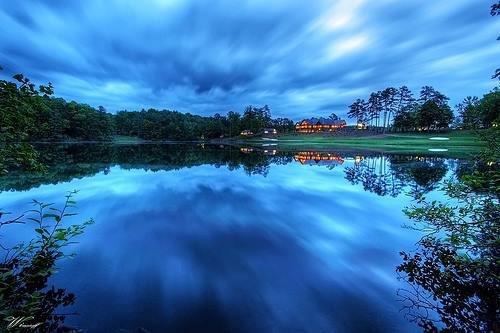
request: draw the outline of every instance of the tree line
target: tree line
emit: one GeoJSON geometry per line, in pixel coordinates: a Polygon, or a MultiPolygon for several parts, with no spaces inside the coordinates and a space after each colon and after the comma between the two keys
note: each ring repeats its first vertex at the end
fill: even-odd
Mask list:
{"type": "Polygon", "coordinates": [[[3,142],[50,141],[81,140],[88,141],[102,141],[111,140],[114,135],[136,136],[143,139],[152,140],[187,140],[208,139],[237,136],[244,128],[259,134],[264,127],[272,127],[281,132],[293,131],[294,125],[292,120],[285,118],[272,119],[270,108],[266,105],[262,107],[248,106],[242,114],[232,111],[224,115],[218,114],[208,117],[174,111],[153,109],[137,111],[120,111],[116,115],[106,112],[105,108],[100,105],[97,109],[85,104],[53,97],[54,90],[52,84],[42,85],[37,89],[32,82],[21,74],[13,75],[14,82],[0,79],[0,139],[3,142]]]}
{"type": "MultiPolygon", "coordinates": [[[[121,111],[114,115],[107,112],[101,105],[97,109],[85,104],[53,97],[54,90],[51,84],[37,87],[21,74],[13,76],[15,82],[0,79],[0,142],[59,141],[102,141],[111,140],[114,135],[133,136],[148,140],[195,140],[237,136],[242,130],[249,130],[257,134],[267,127],[276,128],[280,133],[294,131],[294,122],[287,118],[272,118],[269,106],[247,106],[242,114],[231,110],[225,115],[202,116],[168,110],[151,109],[138,111],[121,111]]],[[[382,132],[393,131],[437,130],[448,128],[452,125],[461,128],[488,128],[500,122],[500,92],[497,88],[480,98],[468,97],[456,107],[458,116],[454,117],[453,112],[448,104],[449,98],[429,85],[422,87],[418,98],[414,98],[412,91],[406,85],[399,88],[390,87],[383,90],[371,93],[367,100],[359,99],[349,106],[348,117],[382,132]]]]}
{"type": "Polygon", "coordinates": [[[97,110],[88,105],[75,102],[68,102],[61,98],[53,98],[53,84],[40,85],[38,90],[32,82],[21,74],[17,74],[13,76],[17,83],[4,80],[0,80],[0,126],[0,140],[11,142],[30,141],[54,141],[67,139],[90,140],[106,140],[114,133],[113,117],[102,109],[97,110]]]}
{"type": "Polygon", "coordinates": [[[486,94],[480,99],[475,96],[467,96],[462,102],[457,105],[457,109],[459,122],[458,125],[466,129],[483,128],[487,128],[500,125],[500,90],[496,88],[492,91],[486,94]]]}
{"type": "Polygon", "coordinates": [[[406,85],[399,88],[390,87],[383,90],[371,93],[368,100],[358,99],[349,106],[348,117],[354,119],[360,124],[374,128],[380,132],[393,131],[419,131],[447,129],[451,126],[458,128],[489,128],[500,121],[500,92],[497,88],[485,95],[480,99],[476,97],[468,97],[461,103],[456,106],[458,116],[456,117],[448,104],[449,98],[429,85],[421,88],[418,99],[414,97],[413,93],[406,85]]]}
{"type": "Polygon", "coordinates": [[[119,135],[134,136],[149,140],[187,140],[210,139],[224,137],[233,137],[239,135],[242,130],[249,130],[257,134],[261,132],[263,128],[269,127],[276,128],[278,132],[286,132],[294,130],[294,122],[287,118],[280,118],[272,119],[269,106],[266,105],[262,107],[247,106],[242,114],[230,110],[225,116],[218,113],[210,117],[195,115],[188,113],[184,114],[176,111],[149,109],[150,110],[132,111],[120,111],[114,118],[116,126],[116,132],[119,135]]]}

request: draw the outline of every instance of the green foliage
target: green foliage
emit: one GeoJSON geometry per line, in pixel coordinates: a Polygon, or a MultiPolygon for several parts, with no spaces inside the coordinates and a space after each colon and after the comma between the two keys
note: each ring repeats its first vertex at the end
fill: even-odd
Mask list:
{"type": "Polygon", "coordinates": [[[471,169],[456,180],[448,181],[443,189],[450,200],[446,202],[427,200],[422,193],[417,193],[415,205],[404,211],[413,222],[411,227],[424,233],[416,252],[401,252],[403,262],[397,269],[411,285],[411,289],[399,291],[410,319],[414,320],[427,332],[496,332],[500,330],[499,324],[500,292],[498,265],[500,258],[500,210],[499,200],[500,193],[498,129],[492,128],[482,139],[488,141],[486,150],[479,156],[471,169]],[[438,315],[440,323],[436,323],[431,313],[438,315]]]}
{"type": "Polygon", "coordinates": [[[50,141],[73,140],[110,140],[114,132],[114,124],[112,115],[97,110],[87,105],[74,102],[67,102],[63,99],[50,97],[54,92],[52,84],[40,85],[38,91],[29,79],[20,74],[12,76],[18,83],[0,80],[0,137],[0,141],[7,142],[50,141]]]}
{"type": "Polygon", "coordinates": [[[40,157],[38,151],[36,151],[32,145],[23,142],[19,143],[0,143],[1,145],[0,152],[0,176],[7,174],[10,170],[27,171],[35,171],[39,172],[45,170],[44,165],[39,162],[40,157]]]}
{"type": "Polygon", "coordinates": [[[369,125],[384,132],[389,128],[401,131],[432,130],[448,128],[453,119],[453,113],[447,103],[449,99],[443,94],[429,86],[422,87],[418,102],[413,98],[413,94],[408,87],[403,86],[398,89],[391,87],[370,94],[368,102],[358,99],[349,107],[348,116],[357,120],[357,122],[369,125]]]}
{"type": "Polygon", "coordinates": [[[271,126],[271,116],[269,107],[266,104],[263,108],[259,108],[251,106],[247,106],[244,112],[242,119],[242,127],[255,133],[260,132],[263,128],[271,126]]]}
{"type": "Polygon", "coordinates": [[[500,158],[500,127],[493,127],[488,130],[480,133],[481,140],[486,143],[486,148],[481,151],[476,160],[470,173],[461,176],[461,181],[477,192],[483,192],[494,193],[500,197],[500,172],[499,174],[498,169],[500,158]]]}
{"type": "Polygon", "coordinates": [[[458,118],[460,121],[459,126],[466,129],[474,129],[480,127],[480,122],[481,122],[477,107],[479,100],[477,97],[468,96],[460,103],[456,107],[458,114],[458,118]]]}
{"type": "MultiPolygon", "coordinates": [[[[454,114],[448,104],[449,98],[432,87],[428,86],[422,87],[418,101],[414,100],[412,92],[404,85],[398,89],[389,87],[381,91],[375,92],[370,95],[368,102],[358,98],[349,108],[348,116],[355,119],[359,122],[375,127],[384,131],[389,128],[399,131],[422,131],[447,129],[454,120],[454,114]]],[[[500,92],[496,88],[480,100],[476,97],[468,97],[457,106],[460,122],[459,127],[468,128],[487,128],[500,125],[500,92]]]]}
{"type": "Polygon", "coordinates": [[[394,127],[398,130],[403,132],[410,131],[414,131],[417,129],[419,116],[418,113],[418,105],[411,105],[404,108],[395,115],[394,122],[394,127]]]}
{"type": "Polygon", "coordinates": [[[371,157],[367,157],[354,165],[345,167],[345,178],[353,185],[359,184],[363,185],[363,189],[374,193],[380,196],[384,196],[388,195],[395,197],[399,195],[409,186],[411,193],[426,193],[434,190],[445,175],[448,170],[443,158],[435,157],[420,157],[408,155],[389,155],[382,154],[381,156],[371,157]]]}
{"type": "MultiPolygon", "coordinates": [[[[48,280],[55,273],[58,260],[73,255],[65,253],[65,249],[72,243],[74,238],[82,233],[88,225],[92,224],[93,220],[88,220],[80,224],[68,225],[64,223],[66,219],[77,214],[72,211],[76,203],[73,199],[75,192],[70,192],[66,197],[64,206],[60,209],[56,208],[51,204],[47,204],[33,200],[34,208],[15,218],[0,221],[0,229],[17,224],[34,224],[34,238],[26,244],[22,243],[9,247],[1,245],[4,260],[0,264],[0,330],[5,331],[15,318],[26,318],[25,324],[38,325],[37,329],[44,332],[53,331],[64,321],[64,316],[54,312],[59,308],[73,304],[76,296],[63,289],[48,286],[48,280]]],[[[18,326],[8,328],[13,332],[25,332],[23,328],[18,326]]],[[[0,218],[7,215],[0,212],[0,218]]]]}
{"type": "Polygon", "coordinates": [[[213,139],[223,137],[233,137],[238,135],[243,129],[248,129],[256,133],[260,133],[264,127],[274,127],[280,132],[286,132],[294,129],[294,122],[286,118],[271,119],[270,109],[267,105],[263,107],[258,107],[248,106],[242,115],[233,111],[228,112],[227,116],[220,115],[218,113],[211,117],[206,117],[189,114],[185,114],[175,111],[164,110],[160,111],[155,109],[143,110],[139,112],[131,111],[121,111],[116,115],[114,119],[116,126],[116,134],[125,136],[136,136],[143,139],[150,140],[181,140],[188,141],[204,139],[213,139]]]}
{"type": "Polygon", "coordinates": [[[0,175],[15,170],[24,170],[39,171],[43,170],[43,165],[39,162],[40,157],[34,148],[27,142],[40,141],[83,140],[110,140],[114,132],[114,124],[112,115],[98,111],[87,105],[72,102],[68,103],[60,98],[51,98],[54,91],[52,84],[40,85],[38,91],[30,80],[20,73],[13,76],[15,83],[0,79],[0,175]]]}
{"type": "Polygon", "coordinates": [[[463,102],[458,104],[457,108],[461,122],[461,126],[468,129],[487,128],[499,126],[500,122],[500,92],[497,87],[489,93],[484,95],[480,100],[476,97],[466,97],[463,102]]]}
{"type": "MultiPolygon", "coordinates": [[[[137,112],[121,111],[114,115],[107,113],[104,107],[100,106],[96,109],[88,105],[75,102],[68,102],[61,98],[52,97],[54,90],[52,84],[42,85],[37,90],[30,80],[21,74],[17,74],[13,77],[16,82],[0,80],[0,136],[0,142],[67,141],[109,141],[116,134],[124,136],[133,136],[148,140],[195,140],[237,136],[243,129],[248,129],[256,133],[260,133],[264,127],[275,127],[280,133],[294,130],[294,124],[292,120],[285,118],[272,119],[270,108],[266,105],[262,107],[247,106],[242,116],[236,112],[230,111],[225,117],[219,114],[209,117],[181,113],[176,111],[148,109],[137,112]]],[[[2,155],[9,155],[8,151],[2,155]]]]}
{"type": "Polygon", "coordinates": [[[421,105],[418,110],[417,123],[419,128],[425,130],[433,130],[447,128],[453,119],[453,112],[447,104],[439,104],[433,100],[428,100],[421,105]]]}
{"type": "Polygon", "coordinates": [[[2,142],[13,141],[19,141],[26,140],[34,124],[31,121],[34,111],[30,101],[34,94],[34,90],[33,86],[28,84],[29,80],[25,79],[21,74],[13,76],[21,83],[19,87],[14,83],[3,80],[0,80],[0,111],[0,138],[2,142]]]}
{"type": "Polygon", "coordinates": [[[357,99],[354,103],[349,106],[349,110],[347,114],[348,118],[353,118],[354,120],[355,118],[358,123],[367,123],[367,121],[365,111],[365,106],[366,102],[362,99],[357,99]]]}
{"type": "Polygon", "coordinates": [[[497,88],[489,93],[484,95],[477,105],[477,112],[479,116],[482,126],[488,128],[494,126],[500,126],[500,90],[497,88]]]}

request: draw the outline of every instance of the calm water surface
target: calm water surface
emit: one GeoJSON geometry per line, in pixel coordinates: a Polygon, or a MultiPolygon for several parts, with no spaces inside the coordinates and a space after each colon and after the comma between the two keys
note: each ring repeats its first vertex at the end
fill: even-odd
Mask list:
{"type": "MultiPolygon", "coordinates": [[[[419,234],[401,226],[408,222],[401,210],[412,202],[406,193],[415,189],[427,192],[429,197],[442,198],[436,188],[440,182],[453,174],[458,161],[433,157],[384,155],[359,152],[279,152],[271,146],[258,149],[244,148],[156,145],[116,146],[90,145],[74,145],[61,147],[42,147],[50,171],[44,175],[13,175],[1,179],[0,203],[2,207],[14,212],[24,211],[31,199],[61,203],[67,191],[78,189],[77,201],[80,218],[93,217],[97,223],[89,227],[72,249],[77,255],[75,259],[64,259],[53,279],[54,284],[76,294],[78,299],[73,307],[62,311],[79,313],[66,319],[67,323],[92,332],[133,332],[143,329],[153,332],[417,332],[419,327],[405,319],[396,292],[405,285],[399,280],[394,267],[401,263],[400,251],[412,250],[419,234]]],[[[20,228],[15,236],[28,237],[28,230],[20,228]]]]}

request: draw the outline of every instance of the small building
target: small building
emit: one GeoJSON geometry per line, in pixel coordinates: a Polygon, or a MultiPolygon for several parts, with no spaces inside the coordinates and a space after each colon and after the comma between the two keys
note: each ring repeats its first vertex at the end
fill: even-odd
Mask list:
{"type": "Polygon", "coordinates": [[[252,131],[248,130],[244,130],[239,134],[242,136],[251,136],[255,134],[252,131]]]}
{"type": "Polygon", "coordinates": [[[272,128],[264,128],[262,132],[263,136],[276,136],[278,133],[276,129],[272,128]]]}
{"type": "Polygon", "coordinates": [[[296,127],[296,132],[303,133],[329,132],[330,132],[346,127],[346,121],[341,119],[337,119],[323,118],[324,117],[316,118],[314,117],[309,119],[304,119],[296,124],[295,129],[296,127]]]}
{"type": "Polygon", "coordinates": [[[358,121],[356,125],[356,129],[364,130],[367,129],[367,125],[363,122],[358,121]]]}

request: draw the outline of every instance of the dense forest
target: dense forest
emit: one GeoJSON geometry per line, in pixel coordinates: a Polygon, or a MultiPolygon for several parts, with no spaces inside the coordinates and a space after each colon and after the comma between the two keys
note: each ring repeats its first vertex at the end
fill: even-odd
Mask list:
{"type": "Polygon", "coordinates": [[[415,98],[411,90],[405,86],[398,88],[390,87],[383,90],[371,93],[367,101],[359,99],[349,106],[348,117],[354,119],[360,124],[378,129],[383,132],[390,130],[403,132],[408,131],[436,130],[445,129],[450,127],[471,129],[476,128],[488,128],[500,122],[500,90],[495,89],[481,98],[469,96],[456,106],[457,115],[456,117],[448,104],[449,98],[429,85],[421,88],[419,98],[415,98]]]}
{"type": "Polygon", "coordinates": [[[282,133],[293,129],[294,124],[292,120],[285,118],[272,119],[270,109],[267,105],[263,107],[247,106],[242,114],[232,111],[228,112],[226,116],[218,114],[208,117],[166,110],[119,111],[116,115],[106,112],[105,108],[100,106],[96,109],[88,105],[53,97],[54,90],[51,84],[40,86],[38,90],[32,82],[21,74],[13,76],[15,82],[0,80],[0,136],[0,140],[12,142],[35,141],[64,141],[68,140],[101,141],[111,140],[114,135],[136,136],[140,138],[151,140],[189,140],[208,139],[239,135],[241,130],[248,129],[258,134],[264,127],[273,127],[282,133]]]}
{"type": "Polygon", "coordinates": [[[53,141],[71,138],[81,140],[107,140],[114,132],[113,116],[101,110],[96,110],[88,105],[75,102],[67,102],[61,98],[52,98],[53,88],[50,82],[47,86],[41,85],[37,91],[34,84],[20,73],[13,77],[18,83],[0,80],[0,124],[0,137],[4,140],[13,142],[22,141],[53,141]]]}
{"type": "MultiPolygon", "coordinates": [[[[267,127],[276,128],[280,134],[294,130],[294,122],[287,118],[272,118],[270,108],[266,105],[262,107],[247,106],[241,114],[230,110],[226,115],[216,114],[209,117],[174,111],[152,109],[137,111],[120,111],[115,114],[108,113],[104,107],[93,108],[89,105],[53,97],[54,89],[51,83],[37,87],[21,74],[13,75],[15,82],[0,79],[0,143],[10,142],[65,141],[111,141],[115,135],[136,137],[147,140],[196,140],[238,136],[242,130],[249,130],[257,134],[267,127]]],[[[390,87],[380,91],[371,93],[367,101],[359,99],[349,106],[348,116],[363,124],[381,132],[392,131],[406,131],[439,130],[449,128],[488,128],[500,123],[500,92],[497,88],[482,97],[468,97],[461,103],[456,106],[456,117],[448,104],[449,98],[432,87],[424,85],[417,99],[407,86],[396,88],[390,87]]],[[[9,156],[17,155],[4,150],[2,154],[9,156]]]]}
{"type": "Polygon", "coordinates": [[[272,119],[270,108],[266,105],[262,107],[247,106],[242,114],[233,111],[229,111],[226,116],[217,113],[213,116],[209,117],[194,115],[188,113],[184,114],[176,111],[148,109],[139,112],[133,111],[120,111],[114,118],[117,135],[136,136],[144,139],[153,140],[189,140],[208,139],[237,136],[243,130],[250,130],[255,133],[261,132],[263,128],[270,127],[276,128],[280,132],[286,132],[294,130],[294,122],[287,118],[282,118],[272,119]]]}
{"type": "MultiPolygon", "coordinates": [[[[93,108],[89,105],[53,97],[54,89],[51,84],[39,86],[38,90],[32,82],[21,74],[13,76],[15,82],[0,79],[0,142],[73,141],[110,141],[115,135],[132,136],[148,140],[195,140],[237,136],[243,130],[249,130],[257,134],[267,127],[275,128],[281,133],[294,131],[294,122],[287,118],[272,118],[270,108],[266,105],[262,107],[247,106],[241,114],[230,110],[226,115],[216,114],[209,117],[174,111],[152,109],[137,111],[120,111],[116,114],[107,113],[104,107],[93,108]]],[[[348,116],[363,124],[384,132],[393,131],[437,130],[452,127],[457,128],[487,128],[500,121],[500,91],[496,89],[480,98],[468,97],[456,107],[457,118],[448,104],[449,98],[432,87],[424,85],[417,100],[407,86],[396,88],[390,87],[380,91],[371,93],[367,101],[359,99],[349,106],[348,116]]]]}

